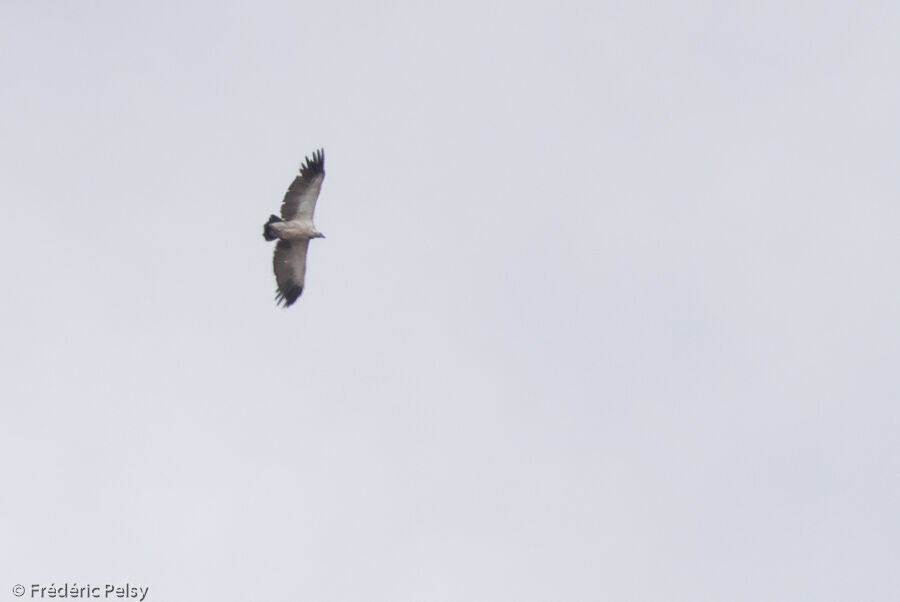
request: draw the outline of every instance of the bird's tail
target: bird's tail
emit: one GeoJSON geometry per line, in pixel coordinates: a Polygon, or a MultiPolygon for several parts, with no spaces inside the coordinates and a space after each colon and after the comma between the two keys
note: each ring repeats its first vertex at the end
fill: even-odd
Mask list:
{"type": "Polygon", "coordinates": [[[283,221],[282,219],[275,215],[271,215],[270,217],[264,226],[264,236],[265,240],[270,241],[275,240],[277,237],[271,224],[283,221]]]}

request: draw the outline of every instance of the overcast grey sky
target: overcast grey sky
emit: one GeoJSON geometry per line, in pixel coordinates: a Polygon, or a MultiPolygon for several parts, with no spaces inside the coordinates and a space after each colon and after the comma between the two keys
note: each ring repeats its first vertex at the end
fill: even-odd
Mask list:
{"type": "Polygon", "coordinates": [[[150,587],[149,602],[275,600],[342,601],[895,601],[900,590],[900,377],[899,277],[900,9],[893,2],[481,2],[364,4],[355,2],[56,2],[3,0],[0,24],[0,121],[2,296],[0,482],[0,599],[11,599],[14,584],[129,583],[150,587]],[[305,155],[323,145],[328,173],[315,218],[328,239],[312,241],[305,294],[289,311],[275,308],[270,246],[260,234],[305,155]]]}

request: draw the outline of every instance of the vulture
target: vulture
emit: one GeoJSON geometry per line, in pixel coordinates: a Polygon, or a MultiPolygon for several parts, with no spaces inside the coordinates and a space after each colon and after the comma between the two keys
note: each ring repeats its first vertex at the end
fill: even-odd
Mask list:
{"type": "Polygon", "coordinates": [[[315,228],[313,220],[314,211],[324,178],[324,149],[319,149],[306,158],[299,171],[286,193],[281,205],[281,217],[272,214],[264,226],[263,237],[268,241],[277,240],[274,253],[273,264],[277,284],[276,303],[288,307],[295,303],[303,291],[308,247],[311,239],[326,237],[315,228]]]}

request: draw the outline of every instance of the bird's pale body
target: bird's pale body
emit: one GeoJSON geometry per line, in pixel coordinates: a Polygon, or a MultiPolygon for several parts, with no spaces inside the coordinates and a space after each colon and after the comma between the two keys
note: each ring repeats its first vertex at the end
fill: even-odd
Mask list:
{"type": "Polygon", "coordinates": [[[318,232],[312,222],[308,220],[292,220],[290,221],[276,222],[271,225],[271,229],[276,235],[278,239],[289,241],[304,240],[308,240],[314,238],[325,238],[322,234],[318,232]]]}

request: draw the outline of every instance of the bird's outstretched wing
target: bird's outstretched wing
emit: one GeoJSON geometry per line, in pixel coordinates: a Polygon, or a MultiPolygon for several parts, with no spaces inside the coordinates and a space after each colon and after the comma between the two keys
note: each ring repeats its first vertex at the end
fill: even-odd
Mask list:
{"type": "Polygon", "coordinates": [[[306,157],[305,162],[301,167],[299,175],[294,179],[285,196],[281,206],[281,218],[286,221],[298,219],[312,220],[315,207],[325,175],[324,168],[324,149],[319,149],[312,153],[312,157],[306,157]]]}
{"type": "Polygon", "coordinates": [[[276,296],[276,302],[287,307],[291,306],[300,296],[303,290],[306,267],[306,259],[309,239],[288,242],[280,239],[275,248],[273,264],[278,290],[276,296]]]}

